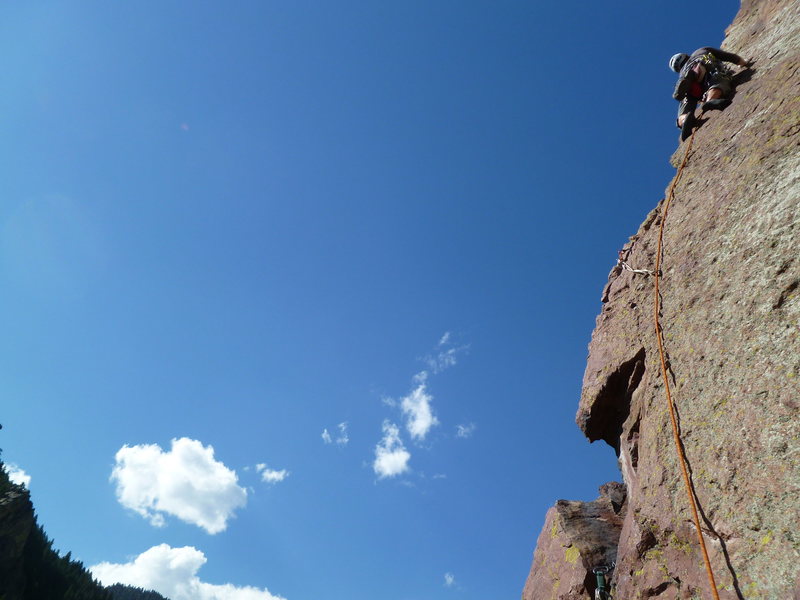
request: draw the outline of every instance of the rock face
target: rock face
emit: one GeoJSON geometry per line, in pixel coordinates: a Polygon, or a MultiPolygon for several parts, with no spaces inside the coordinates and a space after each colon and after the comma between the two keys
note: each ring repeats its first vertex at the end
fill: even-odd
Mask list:
{"type": "Polygon", "coordinates": [[[586,598],[588,594],[592,594],[596,585],[592,567],[612,564],[617,558],[617,547],[625,513],[625,488],[622,484],[614,482],[600,487],[600,497],[592,502],[580,502],[561,500],[547,512],[544,527],[537,544],[530,576],[523,592],[523,600],[532,600],[538,598],[557,598],[565,600],[577,600],[586,598]]]}
{"type": "MultiPolygon", "coordinates": [[[[744,0],[722,47],[756,61],[753,71],[741,73],[733,104],[723,112],[712,113],[695,135],[693,148],[670,207],[664,234],[660,321],[663,328],[671,386],[693,484],[704,522],[702,526],[721,599],[800,600],[800,267],[800,3],[795,0],[744,0]]],[[[617,598],[712,598],[674,446],[654,330],[654,277],[616,267],[611,271],[592,339],[576,421],[590,441],[603,440],[616,449],[627,492],[613,578],[617,598]]],[[[524,600],[588,598],[591,590],[578,586],[588,573],[550,568],[563,555],[566,541],[578,547],[577,539],[549,539],[561,503],[549,512],[523,596],[524,600]]],[[[622,257],[634,269],[654,269],[663,199],[623,248],[622,257]]],[[[684,146],[673,157],[674,166],[683,158],[684,146]]]]}

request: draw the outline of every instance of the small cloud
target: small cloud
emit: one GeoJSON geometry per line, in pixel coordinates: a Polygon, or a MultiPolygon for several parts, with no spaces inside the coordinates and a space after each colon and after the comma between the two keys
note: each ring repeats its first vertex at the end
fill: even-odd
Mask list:
{"type": "Polygon", "coordinates": [[[476,426],[473,422],[468,424],[461,424],[457,425],[456,429],[456,433],[457,437],[464,439],[470,438],[473,434],[476,429],[476,426]]]}
{"type": "Polygon", "coordinates": [[[426,359],[426,362],[429,368],[436,374],[440,373],[449,368],[457,364],[457,359],[456,355],[457,351],[455,348],[450,348],[426,359]]]}
{"type": "Polygon", "coordinates": [[[190,129],[189,125],[186,123],[182,123],[180,126],[181,130],[185,131],[189,131],[190,129]]]}
{"type": "Polygon", "coordinates": [[[435,354],[427,356],[424,360],[427,365],[429,370],[434,374],[438,374],[456,365],[458,361],[458,355],[469,347],[467,346],[452,346],[450,343],[451,335],[447,331],[440,339],[435,354]]]}
{"type": "Polygon", "coordinates": [[[434,474],[432,478],[435,480],[447,479],[447,475],[445,474],[434,474]]]}
{"type": "Polygon", "coordinates": [[[10,463],[5,465],[8,476],[11,482],[18,485],[21,485],[28,488],[32,477],[26,473],[22,468],[15,464],[10,463]]]}
{"type": "Polygon", "coordinates": [[[393,423],[387,420],[382,424],[383,437],[379,443],[375,446],[375,459],[373,463],[373,469],[380,479],[397,476],[406,472],[409,470],[408,463],[411,455],[405,448],[399,436],[399,428],[393,423]]]}
{"type": "Polygon", "coordinates": [[[449,588],[454,586],[455,584],[455,578],[453,574],[448,572],[444,574],[444,585],[449,588]]]}
{"type": "Polygon", "coordinates": [[[200,580],[197,573],[207,560],[203,552],[191,546],[173,548],[166,544],[160,544],[145,551],[129,562],[120,564],[116,563],[103,562],[89,568],[93,576],[105,587],[118,583],[153,590],[172,600],[284,600],[280,597],[271,594],[268,589],[249,586],[240,587],[228,583],[220,585],[207,583],[200,580]]]}
{"type": "Polygon", "coordinates": [[[236,473],[214,458],[213,446],[205,446],[199,441],[187,438],[172,439],[171,450],[165,451],[155,444],[148,445],[124,446],[116,453],[111,479],[116,485],[116,495],[119,503],[149,520],[152,525],[159,527],[165,525],[165,515],[172,515],[188,523],[199,526],[212,535],[225,530],[229,519],[233,517],[236,510],[247,503],[247,491],[239,486],[236,473]]]}
{"type": "Polygon", "coordinates": [[[337,425],[338,434],[335,440],[326,427],[321,434],[323,441],[326,445],[329,444],[335,443],[340,446],[346,446],[350,440],[348,432],[348,422],[342,422],[337,425]]]}
{"type": "Polygon", "coordinates": [[[412,392],[401,400],[401,408],[407,420],[406,425],[408,431],[415,440],[424,440],[431,428],[439,423],[431,408],[431,402],[434,398],[427,392],[425,383],[421,382],[412,392]]]}
{"type": "Polygon", "coordinates": [[[349,443],[348,426],[348,422],[341,422],[337,427],[339,431],[339,435],[336,440],[337,445],[344,446],[349,443]]]}
{"type": "Polygon", "coordinates": [[[284,469],[280,471],[269,469],[265,463],[256,464],[256,471],[261,474],[262,481],[272,484],[280,482],[284,480],[289,476],[290,472],[284,469]]]}

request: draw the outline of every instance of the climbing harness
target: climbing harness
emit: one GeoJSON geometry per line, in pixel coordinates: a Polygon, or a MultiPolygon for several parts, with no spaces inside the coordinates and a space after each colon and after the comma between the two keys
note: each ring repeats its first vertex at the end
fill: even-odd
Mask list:
{"type": "Polygon", "coordinates": [[[682,471],[683,479],[691,508],[699,542],[714,600],[719,600],[716,583],[701,528],[697,505],[687,468],[687,460],[684,452],[677,421],[675,405],[672,400],[669,383],[664,349],[663,332],[659,320],[660,306],[660,291],[659,287],[663,249],[663,234],[669,206],[674,196],[675,187],[680,179],[684,168],[687,163],[694,136],[694,130],[689,139],[684,157],[670,188],[665,201],[659,230],[655,269],[654,318],[655,331],[660,355],[661,369],[672,426],[674,441],[682,471]]]}
{"type": "Polygon", "coordinates": [[[711,53],[706,53],[700,57],[703,64],[707,71],[708,75],[713,76],[720,76],[731,77],[732,73],[731,70],[711,53]]]}
{"type": "Polygon", "coordinates": [[[732,73],[730,69],[719,60],[712,53],[708,53],[689,59],[681,69],[679,74],[681,78],[686,78],[693,69],[698,65],[702,65],[705,71],[705,76],[718,76],[731,77],[732,73]]]}
{"type": "Polygon", "coordinates": [[[596,578],[596,584],[597,586],[595,590],[594,600],[612,600],[612,596],[607,588],[606,575],[613,570],[614,565],[613,562],[611,566],[601,566],[593,568],[592,570],[596,578]]]}

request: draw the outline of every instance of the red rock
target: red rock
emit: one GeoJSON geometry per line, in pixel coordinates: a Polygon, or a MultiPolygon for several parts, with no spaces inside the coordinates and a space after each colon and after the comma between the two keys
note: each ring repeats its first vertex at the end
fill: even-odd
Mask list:
{"type": "MultiPolygon", "coordinates": [[[[661,320],[670,370],[670,381],[692,479],[704,519],[702,526],[721,599],[800,600],[800,264],[800,3],[795,0],[744,0],[722,47],[756,61],[751,76],[742,76],[732,106],[711,116],[695,135],[692,151],[670,207],[665,231],[661,285],[661,320]]],[[[592,337],[576,421],[590,440],[603,440],[616,449],[627,490],[627,506],[621,528],[614,581],[617,598],[712,598],[671,433],[653,321],[653,277],[614,267],[602,295],[603,306],[592,337]]],[[[564,543],[580,546],[577,538],[549,535],[561,514],[557,505],[548,514],[522,598],[590,598],[577,564],[563,565],[564,543]]],[[[653,270],[663,199],[624,248],[625,261],[634,269],[653,270]]],[[[683,157],[683,144],[672,158],[675,166],[683,157]]]]}
{"type": "Polygon", "coordinates": [[[532,570],[523,592],[523,600],[546,598],[554,600],[574,600],[586,598],[595,589],[595,577],[592,572],[593,567],[610,566],[616,559],[617,546],[625,513],[625,486],[619,483],[613,482],[600,487],[600,497],[592,502],[580,502],[561,500],[549,510],[535,551],[532,570]]]}

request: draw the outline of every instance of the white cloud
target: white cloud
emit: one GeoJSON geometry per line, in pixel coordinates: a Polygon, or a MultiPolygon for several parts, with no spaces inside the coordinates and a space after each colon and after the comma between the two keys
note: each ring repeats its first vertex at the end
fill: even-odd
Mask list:
{"type": "Polygon", "coordinates": [[[267,483],[277,483],[282,481],[291,474],[285,469],[279,471],[267,468],[266,464],[261,463],[256,466],[256,470],[261,474],[262,480],[267,483]]]}
{"type": "Polygon", "coordinates": [[[337,427],[339,430],[339,435],[336,440],[337,445],[344,446],[349,443],[348,426],[348,422],[341,422],[337,427]]]}
{"type": "Polygon", "coordinates": [[[457,425],[456,429],[456,433],[457,437],[466,439],[471,437],[476,429],[476,426],[473,422],[468,424],[461,424],[457,425]]]}
{"type": "MultiPolygon", "coordinates": [[[[343,422],[336,425],[339,432],[335,440],[335,443],[340,446],[346,446],[350,440],[348,432],[348,422],[343,422]]],[[[322,437],[325,444],[332,444],[334,441],[333,437],[330,433],[327,428],[323,430],[322,437]]]]}
{"type": "Polygon", "coordinates": [[[281,597],[271,594],[266,588],[262,589],[250,586],[240,587],[229,584],[216,585],[202,582],[196,574],[207,561],[205,555],[194,547],[188,546],[174,549],[165,543],[148,549],[129,563],[119,564],[104,562],[90,567],[91,574],[105,586],[119,583],[153,590],[172,600],[281,600],[281,597]]]}
{"type": "Polygon", "coordinates": [[[448,587],[453,587],[455,584],[455,578],[453,574],[448,572],[444,574],[444,578],[445,586],[448,587]]]}
{"type": "Polygon", "coordinates": [[[26,473],[23,469],[15,464],[10,463],[5,465],[8,476],[11,482],[28,488],[32,477],[26,473]]]}
{"type": "Polygon", "coordinates": [[[431,402],[433,398],[426,390],[426,385],[423,379],[419,384],[410,394],[402,399],[401,404],[401,408],[406,418],[406,426],[408,431],[415,440],[423,440],[426,436],[431,428],[439,423],[438,419],[434,415],[431,408],[431,402]]]}
{"type": "Polygon", "coordinates": [[[438,374],[456,365],[458,361],[458,355],[469,347],[467,346],[454,346],[450,343],[451,337],[450,332],[446,332],[440,339],[434,354],[426,356],[424,360],[429,370],[434,374],[438,374]]]}
{"type": "Polygon", "coordinates": [[[457,364],[457,355],[458,349],[454,348],[451,348],[437,353],[436,355],[427,357],[426,359],[426,363],[433,373],[437,374],[457,364]]]}
{"type": "Polygon", "coordinates": [[[201,442],[187,438],[172,439],[172,446],[169,452],[164,452],[157,444],[129,446],[125,445],[117,452],[111,478],[116,484],[117,499],[125,507],[133,510],[149,520],[155,526],[164,526],[166,513],[184,521],[201,527],[211,534],[215,534],[226,529],[228,519],[232,518],[236,509],[245,506],[247,499],[247,491],[239,486],[236,473],[214,458],[213,446],[203,446],[201,442]]]}
{"type": "Polygon", "coordinates": [[[382,428],[384,436],[375,448],[375,459],[373,465],[374,471],[380,479],[396,476],[409,471],[408,462],[411,455],[405,448],[399,436],[399,428],[393,423],[386,420],[383,424],[382,428]]]}

